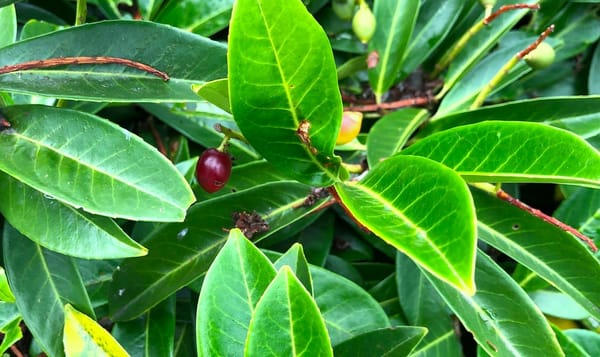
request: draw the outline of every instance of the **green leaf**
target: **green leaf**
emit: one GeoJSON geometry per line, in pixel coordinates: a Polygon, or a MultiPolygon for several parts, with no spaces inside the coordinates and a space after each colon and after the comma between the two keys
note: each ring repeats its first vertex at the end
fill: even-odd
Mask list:
{"type": "Polygon", "coordinates": [[[129,355],[107,331],[95,321],[86,315],[78,311],[69,304],[65,304],[65,316],[63,342],[66,356],[88,356],[92,355],[99,356],[104,356],[125,357],[129,355]]]}
{"type": "Polygon", "coordinates": [[[396,272],[397,296],[408,325],[426,327],[428,331],[414,352],[414,356],[454,356],[460,354],[461,348],[459,339],[454,329],[454,322],[446,304],[431,283],[419,269],[416,264],[405,255],[398,251],[396,259],[396,272]]]}
{"type": "Polygon", "coordinates": [[[398,79],[404,79],[416,69],[440,44],[452,29],[454,24],[458,19],[465,4],[465,0],[448,0],[444,1],[432,0],[423,0],[420,5],[417,20],[401,66],[398,79]]]}
{"type": "Polygon", "coordinates": [[[383,357],[400,356],[409,356],[411,352],[427,332],[427,328],[401,326],[371,331],[358,336],[334,347],[334,355],[341,356],[351,356],[360,357],[379,356],[383,357]]]}
{"type": "Polygon", "coordinates": [[[565,332],[566,335],[580,346],[581,346],[583,350],[591,356],[597,356],[600,352],[600,335],[596,332],[587,330],[577,329],[573,329],[567,330],[565,332]]]}
{"type": "Polygon", "coordinates": [[[186,209],[194,200],[193,194],[184,179],[170,162],[154,148],[138,137],[114,124],[95,116],[75,111],[42,106],[27,105],[3,108],[3,114],[11,124],[13,130],[5,131],[0,136],[0,153],[7,159],[0,161],[0,169],[26,184],[61,201],[92,213],[138,220],[165,221],[182,220],[186,209]]]}
{"type": "Polygon", "coordinates": [[[4,261],[9,282],[16,299],[16,303],[28,328],[45,352],[53,356],[64,356],[62,338],[64,322],[63,306],[67,303],[73,304],[83,311],[93,316],[93,310],[74,262],[71,258],[47,250],[36,244],[20,234],[8,224],[4,223],[3,244],[4,261]]]}
{"type": "Polygon", "coordinates": [[[228,26],[234,1],[232,0],[215,0],[211,1],[195,0],[181,0],[179,1],[169,1],[161,11],[156,21],[178,27],[203,36],[210,36],[228,26]]]}
{"type": "Polygon", "coordinates": [[[114,337],[131,356],[173,356],[174,352],[175,328],[175,295],[172,296],[159,304],[145,314],[142,318],[115,324],[111,332],[114,337]]]}
{"type": "Polygon", "coordinates": [[[395,154],[401,150],[415,130],[429,118],[428,112],[423,109],[408,108],[392,112],[380,118],[371,128],[367,137],[367,155],[369,166],[374,167],[377,163],[386,158],[395,154]]]}
{"type": "Polygon", "coordinates": [[[395,83],[398,72],[400,70],[407,46],[412,34],[419,10],[419,1],[415,0],[377,0],[374,5],[374,13],[376,20],[376,30],[369,44],[369,52],[376,52],[379,59],[377,65],[369,70],[369,80],[375,94],[378,102],[381,102],[382,95],[395,83]]]}
{"type": "Polygon", "coordinates": [[[466,296],[440,280],[425,272],[429,279],[449,306],[460,319],[467,329],[472,332],[475,339],[482,348],[490,355],[507,356],[533,356],[537,355],[552,356],[563,356],[562,352],[556,338],[546,320],[526,294],[508,275],[486,255],[480,252],[477,256],[477,263],[475,277],[478,289],[474,296],[466,296]]]}
{"type": "Polygon", "coordinates": [[[0,8],[0,48],[11,44],[15,42],[17,31],[17,22],[15,9],[14,5],[13,5],[0,8]]]}
{"type": "Polygon", "coordinates": [[[236,212],[255,212],[267,221],[270,229],[256,239],[263,239],[292,223],[319,209],[325,201],[321,200],[309,207],[302,205],[310,191],[309,187],[301,184],[289,182],[279,182],[264,185],[201,202],[191,207],[184,222],[164,225],[150,234],[144,242],[149,251],[147,256],[134,259],[126,259],[115,272],[110,294],[110,309],[113,320],[117,321],[133,319],[189,283],[204,275],[215,257],[225,242],[227,235],[226,229],[234,228],[232,214],[236,212]]]}
{"type": "Polygon", "coordinates": [[[450,128],[484,121],[519,121],[542,122],[571,131],[585,138],[599,134],[598,123],[600,116],[600,96],[579,96],[577,97],[561,97],[541,98],[509,102],[477,109],[459,112],[433,118],[423,131],[419,133],[418,137],[424,137],[436,132],[450,128]]]}
{"type": "Polygon", "coordinates": [[[592,94],[600,95],[600,45],[597,44],[592,58],[589,71],[588,84],[588,88],[589,94],[594,95],[592,94]]]}
{"type": "Polygon", "coordinates": [[[191,89],[191,84],[226,77],[226,47],[216,42],[167,26],[149,22],[135,21],[105,21],[73,27],[16,43],[0,49],[0,66],[58,57],[89,56],[104,56],[125,58],[151,66],[168,74],[171,79],[167,82],[151,74],[121,65],[76,65],[24,71],[0,75],[0,89],[13,92],[42,95],[68,99],[96,101],[130,102],[133,96],[137,102],[158,101],[198,101],[198,97],[191,89]]]}
{"type": "Polygon", "coordinates": [[[562,349],[566,356],[573,357],[592,357],[587,353],[586,352],[561,330],[557,326],[552,325],[553,332],[557,337],[562,349]]]}
{"type": "Polygon", "coordinates": [[[544,314],[567,320],[583,320],[589,318],[590,314],[566,294],[559,292],[547,290],[540,290],[529,293],[529,296],[544,314]]]}
{"type": "Polygon", "coordinates": [[[569,132],[538,123],[514,122],[484,122],[476,124],[467,125],[454,128],[429,136],[403,151],[401,153],[426,157],[449,167],[469,182],[544,182],[578,184],[583,186],[600,187],[600,153],[582,139],[569,132]]]}
{"type": "Polygon", "coordinates": [[[258,302],[252,314],[244,351],[244,356],[333,356],[332,350],[324,321],[315,302],[299,280],[295,276],[288,266],[283,266],[270,284],[258,302]]]}
{"type": "Polygon", "coordinates": [[[20,0],[0,0],[0,7],[4,7],[8,5],[12,4],[20,0]]]}
{"type": "Polygon", "coordinates": [[[351,182],[335,185],[344,205],[351,211],[355,218],[382,239],[406,254],[434,275],[468,294],[473,294],[475,290],[473,279],[476,236],[474,206],[467,187],[463,180],[451,170],[432,161],[418,157],[398,155],[381,162],[360,182],[351,182]]]}
{"type": "MultiPolygon", "coordinates": [[[[199,298],[196,325],[196,337],[199,356],[215,354],[220,355],[243,355],[244,345],[257,303],[269,285],[276,275],[276,270],[266,256],[247,239],[239,229],[231,229],[227,242],[215,259],[206,274],[199,298]]],[[[270,335],[269,340],[276,337],[270,335]]]]}
{"type": "Polygon", "coordinates": [[[595,277],[600,275],[600,263],[577,238],[558,228],[534,217],[528,213],[478,190],[473,190],[472,194],[477,206],[477,216],[480,222],[478,232],[480,239],[493,246],[533,271],[559,289],[573,298],[595,318],[600,319],[600,284],[595,277]]]}
{"type": "MultiPolygon", "coordinates": [[[[450,65],[444,79],[444,86],[442,90],[444,92],[455,86],[462,77],[495,45],[499,38],[507,32],[523,17],[530,11],[526,10],[515,10],[507,12],[493,21],[490,25],[486,26],[472,37],[467,44],[450,65]]],[[[497,2],[496,6],[518,3],[525,4],[533,4],[539,2],[536,0],[501,0],[497,2]]],[[[449,46],[449,51],[453,50],[453,46],[449,46]]],[[[481,21],[481,18],[476,21],[481,21]]]]}
{"type": "Polygon", "coordinates": [[[193,85],[192,88],[198,95],[205,99],[209,102],[215,105],[226,112],[231,113],[231,109],[229,95],[229,82],[227,78],[223,79],[219,79],[197,85],[193,85]]]}
{"type": "Polygon", "coordinates": [[[0,301],[5,302],[11,303],[15,302],[15,298],[8,284],[8,282],[4,268],[0,267],[0,301]]]}
{"type": "Polygon", "coordinates": [[[291,248],[274,263],[275,269],[279,269],[284,266],[288,266],[298,279],[312,296],[313,293],[313,285],[308,263],[304,254],[302,244],[294,243],[291,248]]]}
{"type": "Polygon", "coordinates": [[[21,329],[22,317],[15,303],[0,302],[0,331],[3,335],[2,343],[0,345],[0,353],[5,353],[9,348],[23,337],[23,334],[21,329]]]}
{"type": "Polygon", "coordinates": [[[578,189],[563,201],[554,214],[557,219],[577,229],[585,235],[600,243],[600,191],[598,190],[583,187],[578,189]]]}
{"type": "Polygon", "coordinates": [[[336,138],[341,124],[342,106],[336,75],[335,65],[326,34],[299,0],[281,2],[261,0],[240,0],[235,3],[229,34],[229,89],[232,112],[241,130],[256,150],[276,167],[298,181],[317,186],[328,186],[346,173],[340,165],[340,158],[333,154],[336,138]]]}
{"type": "Polygon", "coordinates": [[[51,198],[23,184],[17,180],[5,174],[0,172],[0,192],[4,192],[0,199],[0,210],[7,221],[20,232],[35,242],[49,249],[66,255],[90,259],[112,259],[146,255],[147,250],[129,237],[122,230],[114,221],[108,218],[89,214],[51,198]]]}

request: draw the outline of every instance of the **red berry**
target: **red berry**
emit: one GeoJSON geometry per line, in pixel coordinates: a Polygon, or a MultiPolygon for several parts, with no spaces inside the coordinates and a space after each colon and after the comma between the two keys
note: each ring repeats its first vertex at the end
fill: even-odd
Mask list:
{"type": "Polygon", "coordinates": [[[231,174],[232,162],[230,155],[227,153],[216,150],[218,149],[211,148],[203,152],[199,159],[196,169],[196,177],[198,182],[203,189],[209,193],[212,193],[222,189],[229,179],[231,174]]]}

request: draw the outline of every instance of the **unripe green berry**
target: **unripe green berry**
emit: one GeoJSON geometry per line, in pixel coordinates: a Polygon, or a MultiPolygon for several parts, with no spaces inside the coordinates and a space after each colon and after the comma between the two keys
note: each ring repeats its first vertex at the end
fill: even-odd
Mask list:
{"type": "Polygon", "coordinates": [[[375,31],[376,25],[376,20],[374,15],[367,4],[364,2],[362,2],[359,9],[354,16],[352,22],[352,27],[354,32],[358,38],[362,43],[367,43],[372,37],[375,31]]]}
{"type": "Polygon", "coordinates": [[[555,57],[555,52],[552,46],[544,42],[542,42],[532,51],[524,57],[526,62],[532,69],[536,70],[540,70],[546,68],[551,65],[554,61],[555,57]]]}
{"type": "Polygon", "coordinates": [[[341,19],[347,21],[351,20],[354,13],[355,5],[355,0],[332,0],[332,9],[335,14],[341,19]]]}

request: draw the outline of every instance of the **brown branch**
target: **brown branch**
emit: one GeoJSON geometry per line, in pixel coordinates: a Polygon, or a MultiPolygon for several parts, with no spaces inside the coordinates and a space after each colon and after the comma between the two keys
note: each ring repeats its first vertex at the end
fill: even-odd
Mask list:
{"type": "Polygon", "coordinates": [[[361,223],[347,207],[342,201],[334,186],[331,186],[327,188],[334,199],[334,202],[340,203],[339,204],[348,216],[361,230],[368,234],[372,233],[371,232],[368,227],[367,227],[361,223]]]}
{"type": "Polygon", "coordinates": [[[83,56],[81,57],[62,57],[31,61],[0,67],[0,75],[19,71],[60,66],[65,65],[100,64],[119,64],[134,68],[154,75],[168,82],[170,78],[166,73],[145,64],[131,60],[122,58],[101,56],[83,56]]]}
{"type": "Polygon", "coordinates": [[[23,353],[20,351],[16,345],[12,345],[10,348],[11,352],[17,357],[24,357],[23,353]]]}
{"type": "Polygon", "coordinates": [[[537,4],[513,4],[511,5],[507,5],[501,6],[498,10],[487,17],[483,20],[483,25],[487,25],[505,12],[520,9],[524,9],[539,10],[541,5],[537,4]]]}
{"type": "Polygon", "coordinates": [[[168,157],[168,154],[164,144],[154,124],[153,118],[150,115],[147,119],[147,123],[149,128],[156,143],[159,151],[161,153],[166,157],[168,157]]]}
{"type": "Polygon", "coordinates": [[[419,106],[426,105],[432,102],[433,98],[430,96],[423,97],[416,97],[404,99],[396,101],[377,104],[355,105],[351,105],[344,108],[344,110],[363,112],[374,112],[378,111],[382,109],[386,110],[390,110],[402,108],[412,106],[419,106]]]}
{"type": "Polygon", "coordinates": [[[533,208],[513,197],[504,191],[500,189],[496,192],[496,196],[512,205],[525,211],[541,219],[546,222],[559,228],[562,230],[572,234],[581,240],[588,245],[593,252],[597,252],[598,250],[593,240],[583,234],[574,228],[562,222],[557,219],[546,214],[537,209],[533,208]]]}
{"type": "Polygon", "coordinates": [[[553,32],[555,28],[555,24],[551,24],[538,38],[538,39],[529,46],[523,50],[518,53],[517,56],[520,59],[524,58],[524,57],[538,47],[541,42],[549,36],[549,34],[553,32]]]}

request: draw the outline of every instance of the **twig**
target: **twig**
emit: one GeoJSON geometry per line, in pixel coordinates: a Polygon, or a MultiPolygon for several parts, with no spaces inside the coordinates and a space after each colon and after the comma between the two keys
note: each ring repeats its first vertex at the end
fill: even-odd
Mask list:
{"type": "Polygon", "coordinates": [[[76,14],[75,25],[81,25],[85,23],[87,16],[87,0],[77,0],[76,9],[76,14]]]}
{"type": "Polygon", "coordinates": [[[539,10],[541,5],[537,4],[513,4],[511,5],[506,5],[502,6],[496,11],[484,19],[483,22],[484,25],[487,25],[499,16],[504,13],[508,11],[520,9],[524,9],[539,10]]]}
{"type": "Polygon", "coordinates": [[[483,103],[485,99],[496,85],[500,82],[511,69],[525,56],[536,48],[550,33],[554,31],[555,26],[551,25],[529,46],[525,49],[519,52],[506,63],[482,89],[477,96],[472,104],[471,103],[470,109],[475,109],[480,107],[483,103]]]}
{"type": "Polygon", "coordinates": [[[145,64],[124,58],[100,56],[83,56],[81,57],[62,57],[31,61],[0,67],[0,75],[19,71],[60,66],[65,65],[100,64],[119,64],[134,68],[154,75],[168,82],[170,78],[166,73],[145,64]]]}
{"type": "Polygon", "coordinates": [[[430,96],[423,97],[416,97],[404,99],[392,102],[383,103],[377,104],[355,105],[351,105],[344,108],[346,110],[364,112],[374,112],[382,109],[386,110],[403,108],[404,107],[426,105],[432,102],[433,98],[430,96]]]}
{"type": "Polygon", "coordinates": [[[16,345],[12,345],[10,348],[11,352],[17,357],[24,357],[23,353],[20,351],[16,345]]]}
{"type": "Polygon", "coordinates": [[[149,128],[156,143],[159,151],[162,154],[166,157],[168,157],[168,155],[167,151],[159,134],[154,124],[154,122],[152,116],[147,117],[147,123],[149,128]]]}
{"type": "Polygon", "coordinates": [[[546,214],[537,209],[533,208],[526,204],[513,197],[501,189],[496,190],[496,196],[501,199],[509,203],[514,206],[523,210],[539,218],[546,222],[555,226],[567,232],[572,234],[581,240],[588,245],[593,252],[597,252],[598,250],[593,240],[583,234],[574,228],[562,222],[557,219],[546,214]]]}

